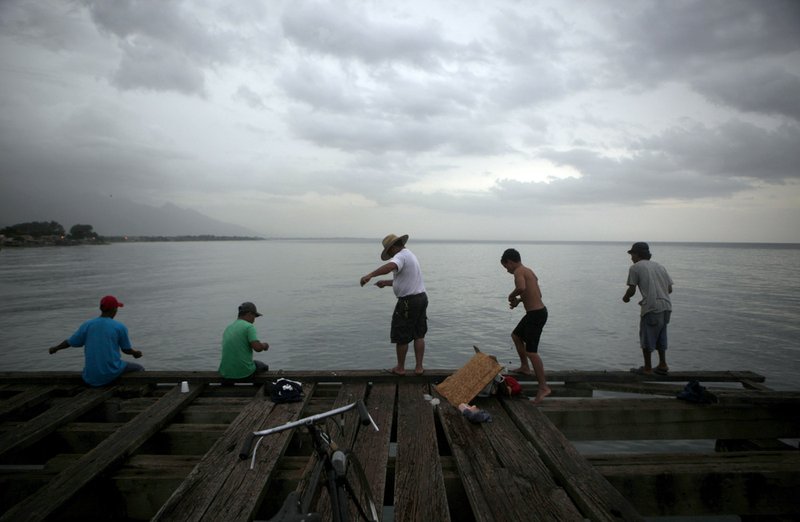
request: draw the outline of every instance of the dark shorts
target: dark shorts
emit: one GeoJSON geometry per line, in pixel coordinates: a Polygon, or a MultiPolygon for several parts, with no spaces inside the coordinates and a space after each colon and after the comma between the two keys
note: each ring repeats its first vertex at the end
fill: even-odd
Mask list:
{"type": "Polygon", "coordinates": [[[526,352],[534,353],[538,352],[538,347],[542,331],[547,321],[548,316],[547,307],[537,310],[529,311],[528,310],[512,333],[524,341],[526,352]]]}
{"type": "Polygon", "coordinates": [[[242,378],[235,379],[221,378],[221,384],[225,386],[229,386],[238,383],[245,382],[249,382],[256,374],[269,371],[269,366],[265,363],[259,360],[253,360],[256,368],[254,372],[247,376],[242,378]]]}
{"type": "Polygon", "coordinates": [[[641,316],[639,333],[641,348],[652,352],[654,350],[666,350],[668,346],[667,330],[667,326],[670,320],[671,311],[663,311],[661,312],[652,312],[641,316]]]}
{"type": "Polygon", "coordinates": [[[416,339],[423,339],[427,331],[427,317],[426,312],[428,304],[428,299],[425,292],[415,295],[398,298],[392,317],[390,334],[391,342],[397,344],[407,344],[416,339]]]}
{"type": "Polygon", "coordinates": [[[125,364],[126,364],[125,368],[122,373],[135,372],[140,371],[144,371],[144,367],[140,364],[134,362],[130,362],[126,361],[125,364]]]}

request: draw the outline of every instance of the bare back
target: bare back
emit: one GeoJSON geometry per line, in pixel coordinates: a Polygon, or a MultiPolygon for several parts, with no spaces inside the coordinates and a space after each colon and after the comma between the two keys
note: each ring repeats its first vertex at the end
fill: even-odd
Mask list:
{"type": "Polygon", "coordinates": [[[544,307],[541,291],[538,282],[538,278],[532,270],[524,265],[520,264],[514,271],[515,292],[519,295],[526,311],[538,310],[544,307]]]}

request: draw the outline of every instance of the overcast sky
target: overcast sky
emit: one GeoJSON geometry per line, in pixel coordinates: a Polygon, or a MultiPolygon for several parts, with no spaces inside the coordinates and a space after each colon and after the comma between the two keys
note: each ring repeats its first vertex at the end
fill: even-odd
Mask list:
{"type": "Polygon", "coordinates": [[[800,242],[800,4],[797,0],[607,1],[262,1],[1,0],[0,9],[0,187],[39,194],[95,193],[155,206],[169,202],[271,236],[347,236],[380,238],[389,232],[424,238],[800,242]]]}

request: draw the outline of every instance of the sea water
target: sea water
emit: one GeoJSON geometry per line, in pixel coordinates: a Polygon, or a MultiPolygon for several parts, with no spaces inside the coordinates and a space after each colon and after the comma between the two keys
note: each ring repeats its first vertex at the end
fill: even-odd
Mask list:
{"type": "MultiPolygon", "coordinates": [[[[359,286],[359,278],[380,265],[381,242],[377,240],[288,240],[195,242],[117,243],[111,245],[6,249],[0,250],[0,369],[5,370],[80,370],[83,352],[78,348],[49,355],[46,349],[68,337],[84,321],[97,315],[100,296],[113,294],[126,304],[116,318],[128,326],[132,343],[145,354],[139,361],[149,370],[217,370],[222,330],[236,318],[237,305],[246,300],[255,302],[263,316],[255,321],[261,339],[270,343],[270,350],[256,355],[273,369],[306,370],[391,368],[395,363],[394,347],[389,342],[389,323],[395,300],[391,287],[359,286]]],[[[637,341],[638,295],[628,305],[622,302],[630,259],[627,243],[577,243],[423,241],[412,238],[407,245],[420,259],[430,303],[425,365],[429,368],[458,368],[471,358],[474,344],[509,366],[519,363],[509,336],[524,312],[509,309],[506,300],[514,281],[498,261],[505,247],[518,248],[524,263],[537,273],[549,315],[539,350],[547,370],[627,370],[642,363],[637,341]]],[[[675,282],[668,362],[672,370],[746,370],[765,375],[768,387],[794,390],[800,365],[800,245],[665,243],[651,243],[653,259],[666,267],[675,282]]]]}

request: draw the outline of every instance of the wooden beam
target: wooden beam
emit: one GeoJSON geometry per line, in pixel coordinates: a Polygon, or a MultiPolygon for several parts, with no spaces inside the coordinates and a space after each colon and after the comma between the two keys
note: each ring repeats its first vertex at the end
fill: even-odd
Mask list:
{"type": "Polygon", "coordinates": [[[742,516],[763,516],[800,515],[800,505],[797,500],[797,492],[800,488],[800,451],[786,452],[749,452],[694,454],[597,455],[589,456],[590,462],[646,516],[705,516],[727,514],[736,514],[742,516]]]}
{"type": "Polygon", "coordinates": [[[369,392],[366,403],[368,409],[380,431],[376,432],[371,426],[361,426],[359,430],[353,450],[364,470],[374,498],[380,507],[383,503],[386,484],[387,466],[389,459],[391,431],[395,406],[396,386],[392,383],[380,383],[372,386],[369,392]]]}
{"type": "MultiPolygon", "coordinates": [[[[114,499],[121,507],[127,518],[133,520],[149,520],[190,472],[200,459],[195,456],[156,455],[138,454],[133,456],[108,479],[114,486],[114,499]]],[[[43,470],[25,472],[0,472],[0,506],[7,506],[15,504],[45,485],[62,471],[80,459],[81,454],[60,454],[50,460],[43,470]]],[[[75,494],[77,506],[91,505],[97,494],[93,488],[89,487],[75,494]]],[[[91,515],[70,510],[64,518],[75,519],[92,519],[91,515]]],[[[112,518],[113,513],[106,513],[108,518],[112,518]]]]}
{"type": "MultiPolygon", "coordinates": [[[[158,453],[176,455],[202,455],[206,453],[227,428],[227,424],[197,424],[177,423],[173,422],[151,437],[142,447],[142,451],[150,453],[158,453]]],[[[122,427],[124,423],[98,422],[72,422],[56,430],[52,437],[53,441],[61,451],[72,453],[84,453],[89,451],[117,430],[122,427]]]]}
{"type": "Polygon", "coordinates": [[[446,522],[450,520],[443,477],[439,460],[433,409],[423,397],[428,391],[426,386],[404,381],[398,387],[397,426],[397,452],[395,472],[394,508],[395,520],[399,522],[424,520],[446,522]]]}
{"type": "Polygon", "coordinates": [[[589,384],[594,390],[603,391],[630,393],[645,395],[654,395],[675,398],[678,392],[683,391],[684,385],[667,384],[647,382],[631,383],[608,383],[598,382],[589,384]]]}
{"type": "Polygon", "coordinates": [[[641,440],[664,439],[731,439],[800,437],[800,415],[798,409],[798,402],[791,399],[781,402],[768,397],[762,397],[758,405],[744,398],[738,403],[731,399],[715,404],[696,404],[674,399],[644,398],[582,399],[563,401],[545,401],[539,409],[571,440],[641,440]]]}
{"type": "Polygon", "coordinates": [[[563,489],[557,486],[550,472],[539,458],[527,439],[518,431],[502,407],[496,401],[490,399],[477,402],[493,415],[493,423],[475,425],[470,423],[457,408],[444,403],[437,410],[455,460],[476,521],[483,522],[514,520],[565,520],[582,521],[583,517],[563,489]]]}
{"type": "MultiPolygon", "coordinates": [[[[592,371],[571,370],[548,372],[548,382],[640,382],[644,381],[685,382],[696,380],[703,382],[744,382],[761,383],[765,381],[764,376],[748,371],[671,371],[665,376],[656,375],[644,376],[627,371],[592,371]]],[[[264,384],[282,377],[309,382],[340,382],[364,380],[372,382],[397,382],[398,377],[376,369],[362,370],[302,371],[272,371],[258,374],[252,379],[255,384],[264,384]]],[[[220,383],[220,377],[217,372],[207,371],[149,371],[126,373],[119,380],[124,383],[154,383],[177,384],[184,380],[200,383],[220,383]]],[[[81,384],[80,372],[0,372],[0,383],[81,384]]],[[[456,371],[452,369],[427,369],[423,376],[408,374],[402,378],[407,383],[438,382],[456,371]]],[[[532,376],[515,375],[519,380],[526,381],[535,380],[532,376]]]]}
{"type": "Polygon", "coordinates": [[[0,457],[27,447],[37,442],[60,427],[99,405],[113,395],[116,387],[98,388],[86,389],[75,397],[60,399],[44,412],[19,426],[15,429],[0,435],[0,457]]]}
{"type": "Polygon", "coordinates": [[[263,389],[258,391],[255,398],[241,411],[222,436],[153,518],[153,520],[174,521],[205,520],[252,520],[266,492],[265,487],[279,457],[283,454],[290,439],[292,430],[269,436],[259,446],[254,470],[250,470],[250,459],[243,461],[239,459],[238,454],[247,434],[271,426],[277,426],[298,418],[307,400],[313,393],[313,386],[304,386],[305,396],[304,401],[277,405],[265,398],[263,389]]]}
{"type": "Polygon", "coordinates": [[[49,399],[52,393],[60,388],[52,385],[40,385],[28,387],[21,392],[11,397],[0,402],[0,419],[14,412],[35,406],[49,399]]]}
{"type": "Polygon", "coordinates": [[[531,441],[558,482],[566,491],[585,516],[593,521],[644,521],[642,517],[628,501],[592,466],[587,462],[544,414],[540,409],[527,400],[511,399],[502,399],[503,404],[521,432],[531,441]]]}
{"type": "Polygon", "coordinates": [[[113,466],[124,460],[151,436],[169,422],[181,408],[192,401],[202,390],[202,386],[193,386],[188,393],[182,393],[177,386],[150,408],[116,432],[61,473],[44,487],[7,511],[0,520],[19,520],[21,517],[28,521],[44,520],[93,479],[113,466]]]}
{"type": "MultiPolygon", "coordinates": [[[[328,418],[325,422],[325,430],[339,447],[343,449],[350,449],[354,443],[359,424],[356,412],[349,412],[341,425],[342,418],[328,418]]],[[[366,383],[347,383],[341,387],[338,395],[331,409],[342,407],[358,400],[363,400],[366,393],[366,383]]],[[[320,513],[322,520],[332,520],[331,502],[329,494],[323,494],[319,497],[315,512],[320,513]]],[[[313,452],[310,462],[313,467],[319,459],[313,452]]],[[[319,483],[313,486],[320,486],[319,483]]]]}

